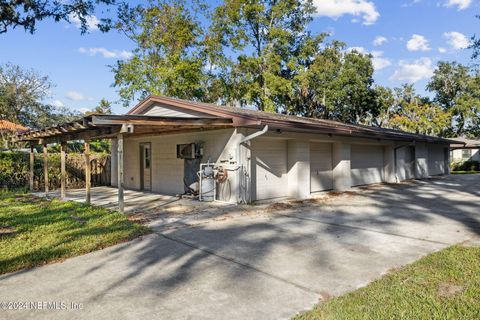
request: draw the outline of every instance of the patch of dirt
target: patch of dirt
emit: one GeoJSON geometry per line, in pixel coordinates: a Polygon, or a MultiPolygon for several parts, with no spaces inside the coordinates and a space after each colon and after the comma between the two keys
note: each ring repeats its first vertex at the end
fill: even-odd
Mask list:
{"type": "Polygon", "coordinates": [[[1,226],[0,227],[0,237],[13,235],[16,234],[16,230],[11,226],[5,225],[1,226]]]}
{"type": "Polygon", "coordinates": [[[277,202],[279,203],[274,203],[269,205],[265,210],[265,211],[269,213],[291,209],[293,207],[292,204],[287,203],[283,202],[277,202]]]}
{"type": "Polygon", "coordinates": [[[150,220],[145,213],[141,212],[140,213],[136,213],[129,215],[128,215],[127,219],[132,222],[140,224],[147,224],[150,220]]]}
{"type": "Polygon", "coordinates": [[[453,283],[446,283],[444,282],[439,284],[437,293],[440,297],[447,298],[451,298],[460,294],[464,292],[464,286],[452,284],[453,283]]]}
{"type": "Polygon", "coordinates": [[[466,247],[480,247],[480,237],[474,237],[462,243],[461,242],[461,246],[466,247]]]}

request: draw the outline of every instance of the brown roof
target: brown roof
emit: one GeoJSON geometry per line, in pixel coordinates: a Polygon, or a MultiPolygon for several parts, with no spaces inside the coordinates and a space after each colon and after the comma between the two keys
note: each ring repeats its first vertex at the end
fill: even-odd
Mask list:
{"type": "Polygon", "coordinates": [[[480,140],[470,139],[462,137],[457,137],[459,138],[451,138],[458,143],[453,144],[452,147],[455,148],[480,148],[480,140]]]}
{"type": "Polygon", "coordinates": [[[5,120],[0,120],[0,130],[4,130],[18,133],[23,131],[27,131],[29,129],[21,125],[5,120]]]}
{"type": "Polygon", "coordinates": [[[328,133],[346,136],[358,136],[370,138],[381,138],[412,141],[418,141],[444,143],[454,143],[454,141],[442,138],[424,135],[408,133],[403,131],[390,129],[359,125],[347,124],[337,121],[280,114],[247,109],[243,108],[216,105],[179,99],[175,98],[155,96],[149,96],[130,110],[127,114],[138,114],[150,107],[152,104],[159,103],[174,106],[221,117],[231,117],[235,126],[257,127],[268,124],[270,128],[302,132],[309,132],[328,133]]]}

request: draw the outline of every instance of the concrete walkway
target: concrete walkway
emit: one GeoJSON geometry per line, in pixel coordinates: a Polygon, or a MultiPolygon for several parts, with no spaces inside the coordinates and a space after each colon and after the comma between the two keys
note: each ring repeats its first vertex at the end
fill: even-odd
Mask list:
{"type": "Polygon", "coordinates": [[[55,264],[21,272],[0,276],[0,298],[5,301],[55,301],[65,303],[68,310],[42,310],[0,311],[0,319],[215,319],[286,319],[333,295],[339,295],[365,285],[393,268],[410,263],[427,254],[445,247],[480,235],[480,175],[460,175],[426,181],[395,185],[382,185],[337,196],[329,196],[301,203],[232,209],[205,215],[192,212],[180,215],[161,213],[149,217],[156,233],[137,240],[55,264]],[[72,302],[83,306],[80,310],[70,308],[72,302]]]}

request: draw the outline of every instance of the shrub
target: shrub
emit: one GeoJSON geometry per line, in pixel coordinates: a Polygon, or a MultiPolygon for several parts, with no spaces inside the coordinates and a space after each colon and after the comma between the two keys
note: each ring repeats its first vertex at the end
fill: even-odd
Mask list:
{"type": "MultiPolygon", "coordinates": [[[[28,188],[29,182],[29,153],[18,151],[4,151],[0,153],[0,188],[4,189],[15,190],[28,188]]],[[[67,188],[81,188],[85,186],[85,177],[84,170],[85,164],[83,154],[73,153],[68,153],[66,160],[66,184],[67,188]]],[[[109,185],[110,181],[110,160],[109,155],[91,154],[92,178],[91,180],[93,185],[109,185]]],[[[52,153],[48,155],[48,166],[49,188],[53,190],[60,187],[60,154],[56,153],[52,153]]],[[[44,182],[43,154],[35,154],[34,167],[34,190],[43,190],[44,182]]]]}
{"type": "Polygon", "coordinates": [[[475,160],[470,160],[463,162],[453,163],[451,167],[452,171],[480,171],[480,162],[475,160]]]}

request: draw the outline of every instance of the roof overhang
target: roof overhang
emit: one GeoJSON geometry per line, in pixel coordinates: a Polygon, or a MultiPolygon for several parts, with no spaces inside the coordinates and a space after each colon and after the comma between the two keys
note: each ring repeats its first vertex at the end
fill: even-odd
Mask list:
{"type": "Polygon", "coordinates": [[[281,130],[297,132],[329,134],[334,135],[352,137],[360,137],[370,139],[398,140],[412,142],[424,142],[442,144],[452,144],[456,141],[425,135],[408,133],[403,131],[366,126],[342,123],[337,121],[282,115],[243,109],[215,105],[161,96],[149,96],[134,107],[127,113],[128,115],[140,114],[155,104],[162,104],[199,112],[203,113],[209,116],[232,119],[232,126],[239,127],[261,128],[267,124],[271,130],[281,130]]]}
{"type": "Polygon", "coordinates": [[[166,117],[138,115],[90,115],[72,122],[37,130],[30,130],[26,132],[18,134],[13,137],[13,142],[29,142],[41,144],[58,142],[57,143],[75,140],[86,140],[108,138],[112,138],[120,133],[124,133],[130,135],[143,135],[195,130],[205,130],[232,127],[232,119],[212,117],[198,118],[166,117]]]}

